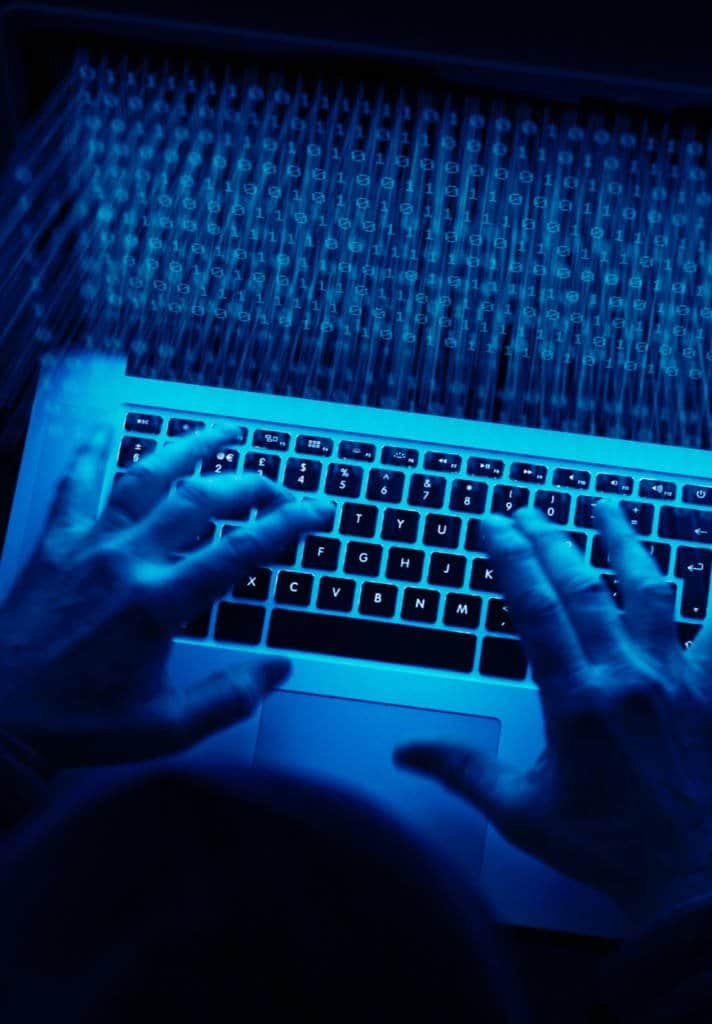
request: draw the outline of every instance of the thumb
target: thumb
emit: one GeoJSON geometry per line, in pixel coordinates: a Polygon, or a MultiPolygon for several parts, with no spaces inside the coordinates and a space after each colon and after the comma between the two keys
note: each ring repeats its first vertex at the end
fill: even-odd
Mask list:
{"type": "Polygon", "coordinates": [[[290,660],[281,656],[243,661],[227,669],[217,671],[184,691],[182,705],[177,726],[181,739],[181,746],[189,746],[212,733],[248,717],[271,690],[285,680],[291,668],[290,660]]]}
{"type": "Polygon", "coordinates": [[[517,810],[517,795],[521,793],[523,779],[518,771],[477,750],[439,742],[409,743],[394,750],[394,760],[397,765],[436,778],[448,788],[461,795],[483,812],[488,819],[503,832],[507,831],[517,810]]]}

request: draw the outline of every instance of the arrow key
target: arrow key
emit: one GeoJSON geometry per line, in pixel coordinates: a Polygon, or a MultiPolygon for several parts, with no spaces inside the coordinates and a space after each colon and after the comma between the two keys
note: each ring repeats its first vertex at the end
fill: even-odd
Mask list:
{"type": "Polygon", "coordinates": [[[677,551],[674,575],[682,579],[704,579],[708,582],[712,573],[712,553],[709,549],[680,546],[677,551]]]}

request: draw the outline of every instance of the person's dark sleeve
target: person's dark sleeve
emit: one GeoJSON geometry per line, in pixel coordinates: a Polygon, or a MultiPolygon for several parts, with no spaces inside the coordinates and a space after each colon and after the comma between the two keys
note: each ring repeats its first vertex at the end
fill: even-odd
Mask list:
{"type": "Polygon", "coordinates": [[[0,730],[0,837],[22,823],[36,811],[46,806],[49,799],[49,771],[40,756],[28,746],[16,738],[0,730]]]}
{"type": "Polygon", "coordinates": [[[621,944],[602,966],[598,996],[590,1019],[598,1024],[636,1024],[641,1021],[647,1024],[699,1024],[712,1022],[712,893],[680,906],[655,922],[645,931],[621,944]]]}

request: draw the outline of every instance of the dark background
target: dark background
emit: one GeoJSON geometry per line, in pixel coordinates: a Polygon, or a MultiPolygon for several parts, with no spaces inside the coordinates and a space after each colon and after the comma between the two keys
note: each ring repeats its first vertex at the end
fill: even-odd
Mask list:
{"type": "MultiPolygon", "coordinates": [[[[91,10],[106,10],[234,25],[266,31],[295,33],[460,54],[487,59],[499,59],[631,75],[678,79],[705,84],[712,83],[710,33],[712,12],[700,10],[709,5],[687,1],[671,3],[581,0],[541,4],[533,0],[491,0],[487,3],[439,0],[429,4],[403,0],[272,0],[227,3],[223,0],[120,0],[89,3],[80,1],[70,6],[91,10]]],[[[49,1],[47,6],[60,7],[69,5],[49,1]]]]}
{"type": "MultiPolygon", "coordinates": [[[[494,0],[486,4],[443,0],[419,6],[406,0],[321,0],[263,0],[228,4],[215,0],[188,3],[184,0],[118,0],[114,3],[74,3],[74,7],[240,27],[250,29],[391,46],[489,60],[505,61],[712,86],[712,12],[702,14],[687,0],[656,9],[651,4],[582,0],[541,6],[534,0],[494,0]]],[[[534,939],[523,930],[511,929],[513,951],[526,975],[536,1009],[543,1019],[562,1019],[576,1000],[576,992],[591,982],[592,971],[609,944],[602,941],[540,934],[534,939]]],[[[0,541],[1,545],[22,446],[16,431],[14,443],[0,444],[0,541]]],[[[66,5],[49,1],[46,6],[58,8],[66,5]]],[[[0,10],[11,5],[0,1],[0,10]]]]}

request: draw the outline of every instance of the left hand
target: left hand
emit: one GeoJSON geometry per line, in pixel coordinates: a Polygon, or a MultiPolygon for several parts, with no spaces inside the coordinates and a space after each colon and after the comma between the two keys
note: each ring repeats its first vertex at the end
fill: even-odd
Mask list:
{"type": "Polygon", "coordinates": [[[286,676],[291,664],[285,657],[245,657],[235,652],[235,665],[181,689],[168,689],[164,668],[171,641],[181,623],[193,619],[247,572],[299,538],[301,532],[323,528],[334,511],[323,503],[294,501],[292,493],[254,472],[231,478],[192,476],[197,461],[231,439],[229,430],[206,429],[171,443],[135,464],[114,487],[102,515],[96,520],[97,498],[110,453],[107,440],[96,439],[78,450],[71,472],[62,479],[38,546],[0,609],[0,728],[28,743],[55,768],[137,760],[178,751],[250,714],[268,690],[286,676]],[[254,506],[259,518],[177,560],[173,554],[206,528],[211,518],[234,518],[254,506]]]}

